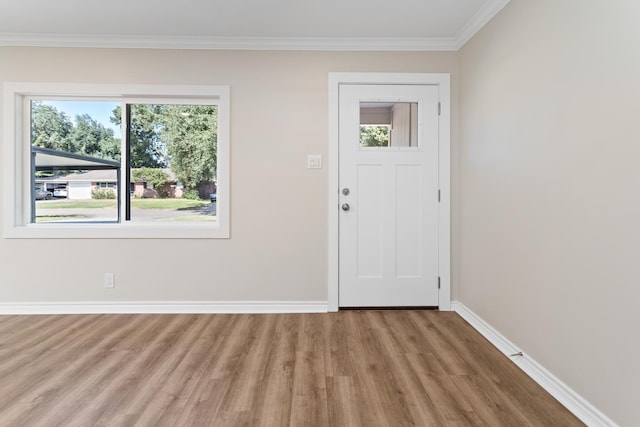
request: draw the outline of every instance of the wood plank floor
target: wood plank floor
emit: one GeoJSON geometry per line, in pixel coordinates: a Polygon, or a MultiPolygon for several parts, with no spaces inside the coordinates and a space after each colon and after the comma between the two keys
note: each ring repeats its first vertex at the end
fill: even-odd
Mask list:
{"type": "Polygon", "coordinates": [[[431,311],[345,311],[327,314],[224,315],[100,315],[0,316],[0,426],[254,426],[574,426],[583,424],[502,355],[455,313],[431,311]]]}

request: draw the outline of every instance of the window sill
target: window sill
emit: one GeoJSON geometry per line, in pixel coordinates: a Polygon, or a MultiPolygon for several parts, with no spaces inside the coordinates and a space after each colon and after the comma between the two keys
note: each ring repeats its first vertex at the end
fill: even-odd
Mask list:
{"type": "Polygon", "coordinates": [[[4,238],[13,239],[31,239],[46,238],[69,239],[224,239],[229,238],[229,231],[216,224],[170,224],[146,223],[124,224],[61,224],[31,224],[19,226],[5,226],[4,231],[4,238]]]}

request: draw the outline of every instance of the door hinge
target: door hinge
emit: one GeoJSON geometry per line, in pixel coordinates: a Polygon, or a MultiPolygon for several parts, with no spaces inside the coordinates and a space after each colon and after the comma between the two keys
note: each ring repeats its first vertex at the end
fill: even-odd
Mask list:
{"type": "Polygon", "coordinates": [[[442,201],[441,200],[441,190],[438,190],[438,202],[442,201]]]}
{"type": "Polygon", "coordinates": [[[441,102],[438,102],[438,115],[441,115],[441,102]]]}
{"type": "Polygon", "coordinates": [[[442,288],[441,287],[441,280],[439,276],[438,278],[438,289],[442,288]]]}

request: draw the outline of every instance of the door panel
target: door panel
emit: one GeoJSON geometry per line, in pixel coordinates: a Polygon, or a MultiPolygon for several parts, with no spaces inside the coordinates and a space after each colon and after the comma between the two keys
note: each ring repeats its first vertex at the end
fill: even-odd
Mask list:
{"type": "Polygon", "coordinates": [[[357,208],[353,212],[357,217],[356,247],[357,251],[357,278],[382,278],[383,246],[383,219],[379,207],[382,203],[382,194],[379,189],[383,181],[383,171],[381,165],[367,164],[369,165],[357,165],[357,191],[356,204],[357,208]]]}
{"type": "Polygon", "coordinates": [[[422,226],[422,207],[420,203],[422,186],[421,165],[396,165],[396,234],[396,278],[415,278],[421,276],[422,268],[422,251],[420,239],[422,226]]]}
{"type": "Polygon", "coordinates": [[[438,306],[438,219],[437,215],[438,165],[438,87],[426,85],[341,85],[339,92],[339,173],[341,210],[339,224],[339,306],[353,306],[438,306]]]}

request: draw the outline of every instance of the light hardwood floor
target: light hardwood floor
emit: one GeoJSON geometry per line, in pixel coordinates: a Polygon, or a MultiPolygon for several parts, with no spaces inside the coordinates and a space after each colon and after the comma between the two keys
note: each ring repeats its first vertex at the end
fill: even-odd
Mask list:
{"type": "Polygon", "coordinates": [[[574,426],[583,424],[502,355],[455,313],[431,311],[345,311],[327,314],[224,315],[102,315],[0,316],[0,426],[228,426],[253,425],[276,426],[574,426]]]}

